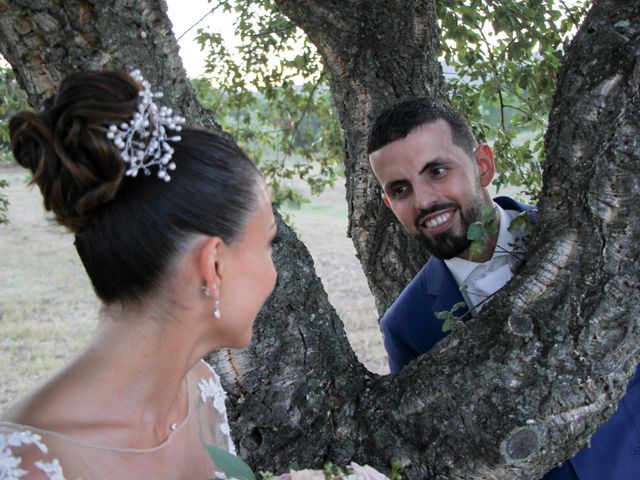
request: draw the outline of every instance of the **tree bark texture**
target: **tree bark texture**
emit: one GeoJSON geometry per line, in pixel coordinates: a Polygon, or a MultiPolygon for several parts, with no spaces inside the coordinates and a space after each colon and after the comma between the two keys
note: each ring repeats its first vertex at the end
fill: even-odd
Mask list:
{"type": "Polygon", "coordinates": [[[127,71],[140,69],[144,77],[150,80],[154,87],[164,92],[168,104],[187,114],[191,122],[217,131],[221,129],[199,104],[189,84],[166,11],[165,0],[116,0],[108,2],[81,0],[67,0],[56,2],[41,0],[0,0],[0,35],[1,53],[14,68],[19,83],[28,93],[31,104],[38,107],[42,100],[53,93],[62,79],[76,71],[112,69],[127,71]]]}
{"type": "MultiPolygon", "coordinates": [[[[282,226],[283,240],[274,251],[279,275],[276,290],[256,321],[253,344],[244,351],[218,351],[212,358],[230,395],[230,413],[240,454],[255,468],[282,471],[290,465],[321,466],[326,460],[341,464],[353,461],[387,469],[392,460],[401,460],[408,478],[475,479],[533,479],[586,444],[591,433],[612,413],[639,359],[638,244],[640,221],[634,208],[640,200],[640,62],[640,4],[623,0],[599,0],[593,8],[571,48],[561,73],[547,140],[547,158],[538,232],[520,273],[484,310],[480,317],[455,330],[445,341],[395,376],[379,377],[364,370],[347,343],[341,324],[316,277],[309,253],[290,230],[282,226]]],[[[375,188],[367,169],[364,141],[372,116],[393,97],[430,93],[441,95],[441,80],[431,59],[430,67],[422,65],[432,54],[403,56],[397,36],[415,37],[428,52],[436,51],[432,2],[278,1],[284,11],[318,43],[331,74],[335,98],[346,130],[349,182],[361,181],[350,188],[351,215],[356,216],[355,197],[375,205],[375,188]],[[361,79],[357,71],[373,55],[371,78],[361,79]],[[384,54],[367,45],[376,34],[378,50],[393,44],[400,50],[384,54]],[[394,72],[405,72],[405,87],[400,77],[387,81],[394,72]],[[402,23],[394,28],[383,25],[397,18],[402,23]]],[[[158,89],[182,99],[170,85],[186,84],[162,1],[116,2],[117,10],[90,1],[55,4],[0,0],[0,47],[34,102],[46,95],[64,75],[79,69],[140,67],[158,89]],[[130,47],[141,31],[160,37],[141,48],[130,47]]],[[[378,220],[368,235],[399,243],[381,207],[362,207],[378,220]]],[[[176,104],[194,123],[201,122],[198,106],[176,104]]],[[[365,269],[384,251],[359,249],[365,269]]],[[[404,269],[420,266],[420,256],[404,264],[404,269]]],[[[352,219],[351,234],[363,226],[352,219]]],[[[388,249],[402,253],[401,243],[388,249]]],[[[366,231],[356,231],[366,241],[366,231]]]]}

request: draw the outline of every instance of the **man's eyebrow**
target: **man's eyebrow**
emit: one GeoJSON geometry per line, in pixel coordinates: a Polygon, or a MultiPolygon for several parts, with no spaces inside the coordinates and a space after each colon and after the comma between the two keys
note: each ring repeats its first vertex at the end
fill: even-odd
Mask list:
{"type": "Polygon", "coordinates": [[[436,164],[440,164],[445,163],[447,159],[445,157],[437,156],[427,161],[423,166],[419,172],[420,175],[424,173],[427,169],[436,164]]]}

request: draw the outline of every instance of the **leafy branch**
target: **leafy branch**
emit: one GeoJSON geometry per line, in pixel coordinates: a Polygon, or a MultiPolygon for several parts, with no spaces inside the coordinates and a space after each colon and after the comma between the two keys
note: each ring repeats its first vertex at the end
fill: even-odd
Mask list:
{"type": "MultiPolygon", "coordinates": [[[[467,238],[472,240],[470,248],[470,258],[480,255],[485,249],[487,238],[498,234],[498,226],[496,213],[493,207],[488,206],[483,209],[481,221],[472,223],[468,228],[467,238]]],[[[523,255],[526,250],[526,246],[533,236],[534,226],[530,213],[524,211],[512,219],[507,229],[511,233],[516,234],[514,243],[509,245],[511,250],[506,249],[500,245],[496,245],[495,249],[512,256],[519,262],[523,259],[523,255]]],[[[460,325],[472,314],[472,310],[467,308],[460,316],[455,313],[468,306],[463,302],[458,302],[448,311],[434,312],[435,318],[443,320],[442,331],[447,332],[460,325]]],[[[495,296],[503,288],[501,288],[472,307],[476,309],[495,296]]],[[[458,287],[461,293],[469,291],[466,283],[458,287]]]]}

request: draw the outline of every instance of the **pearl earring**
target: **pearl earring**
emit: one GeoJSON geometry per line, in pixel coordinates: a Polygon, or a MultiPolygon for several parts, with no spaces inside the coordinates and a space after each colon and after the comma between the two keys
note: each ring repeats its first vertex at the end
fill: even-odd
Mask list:
{"type": "Polygon", "coordinates": [[[219,291],[217,287],[216,287],[215,291],[214,304],[214,310],[213,314],[216,319],[220,319],[221,317],[220,304],[219,291]]]}
{"type": "MultiPolygon", "coordinates": [[[[218,290],[218,288],[217,287],[215,288],[214,307],[213,316],[217,319],[221,319],[220,302],[218,290]]],[[[203,286],[202,289],[203,292],[206,297],[211,297],[211,293],[207,286],[203,286]]]]}

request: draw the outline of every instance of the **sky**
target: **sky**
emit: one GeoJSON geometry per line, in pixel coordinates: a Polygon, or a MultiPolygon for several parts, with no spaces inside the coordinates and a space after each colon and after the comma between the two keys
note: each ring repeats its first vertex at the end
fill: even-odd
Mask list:
{"type": "Polygon", "coordinates": [[[168,14],[173,26],[173,31],[176,38],[183,37],[179,40],[180,52],[188,76],[192,78],[199,76],[203,73],[205,56],[194,39],[199,28],[205,28],[210,31],[221,33],[225,40],[230,41],[234,38],[233,31],[233,15],[222,12],[221,8],[209,15],[200,23],[185,34],[185,32],[209,12],[217,3],[206,0],[166,0],[168,7],[168,14]]]}

